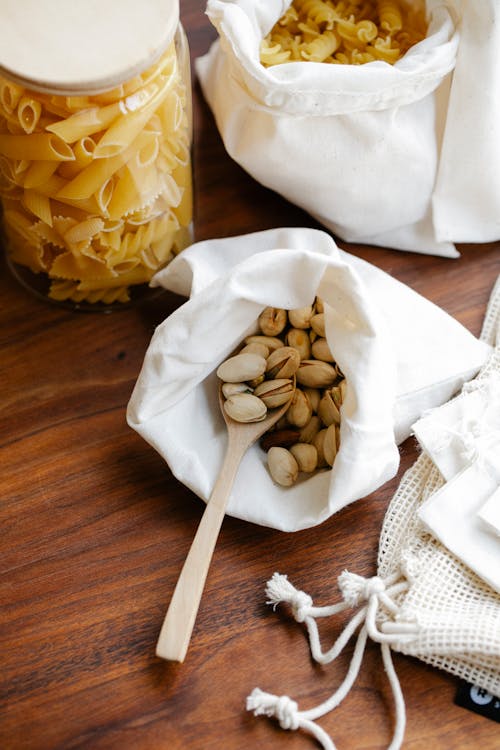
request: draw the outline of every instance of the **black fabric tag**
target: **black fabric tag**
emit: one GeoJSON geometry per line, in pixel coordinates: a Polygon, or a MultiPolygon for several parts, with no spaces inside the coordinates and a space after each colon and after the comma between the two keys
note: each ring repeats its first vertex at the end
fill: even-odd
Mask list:
{"type": "Polygon", "coordinates": [[[455,696],[455,704],[497,722],[500,722],[500,698],[492,695],[482,688],[470,684],[466,682],[461,682],[455,696]]]}

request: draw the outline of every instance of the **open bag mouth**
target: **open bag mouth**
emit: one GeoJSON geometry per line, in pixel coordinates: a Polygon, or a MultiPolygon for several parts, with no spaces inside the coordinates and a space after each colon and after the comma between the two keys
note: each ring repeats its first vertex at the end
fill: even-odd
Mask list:
{"type": "Polygon", "coordinates": [[[195,244],[156,276],[155,283],[178,292],[189,293],[191,283],[198,291],[158,327],[154,335],[128,407],[128,423],[160,452],[177,478],[205,500],[209,498],[223,459],[227,437],[217,401],[217,367],[254,328],[261,312],[268,305],[289,310],[310,304],[317,295],[325,302],[326,339],[348,384],[342,409],[340,449],[331,471],[322,471],[292,487],[282,488],[271,481],[260,446],[249,449],[240,467],[228,508],[229,515],[290,532],[318,524],[349,502],[367,495],[395,475],[400,460],[394,430],[404,424],[395,425],[397,387],[405,394],[404,422],[439,402],[485,357],[488,349],[445,314],[411,290],[375,268],[339,251],[330,236],[314,230],[283,229],[195,244]],[[432,341],[439,327],[448,338],[449,350],[438,355],[432,341]],[[211,268],[208,278],[203,286],[204,270],[211,268]]]}

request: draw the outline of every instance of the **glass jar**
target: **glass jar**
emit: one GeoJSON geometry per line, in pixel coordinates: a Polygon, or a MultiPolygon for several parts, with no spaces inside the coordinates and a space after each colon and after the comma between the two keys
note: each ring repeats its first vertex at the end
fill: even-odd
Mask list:
{"type": "Polygon", "coordinates": [[[108,0],[104,5],[91,0],[47,0],[26,0],[12,4],[12,12],[0,26],[0,192],[8,263],[16,278],[39,295],[73,308],[108,309],[142,297],[152,276],[192,241],[193,206],[191,156],[192,124],[189,49],[179,18],[179,0],[108,0]]]}

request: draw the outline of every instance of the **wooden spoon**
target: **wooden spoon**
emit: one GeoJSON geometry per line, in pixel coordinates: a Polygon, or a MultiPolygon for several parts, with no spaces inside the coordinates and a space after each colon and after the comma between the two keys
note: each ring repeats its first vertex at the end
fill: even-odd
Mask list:
{"type": "Polygon", "coordinates": [[[161,629],[156,649],[156,655],[164,659],[183,662],[188,648],[206,578],[218,535],[221,527],[230,493],[240,463],[247,449],[278,421],[288,408],[293,392],[289,401],[280,407],[269,411],[264,420],[252,423],[243,423],[237,422],[228,416],[223,407],[224,398],[220,386],[219,391],[219,404],[226,423],[228,435],[228,443],[223,465],[199,525],[183,567],[161,629]]]}

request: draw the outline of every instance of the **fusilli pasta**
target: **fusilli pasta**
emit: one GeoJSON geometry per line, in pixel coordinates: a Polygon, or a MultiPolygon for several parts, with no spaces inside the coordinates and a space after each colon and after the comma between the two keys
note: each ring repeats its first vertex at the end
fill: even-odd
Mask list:
{"type": "Polygon", "coordinates": [[[350,0],[295,0],[267,36],[261,41],[260,60],[263,65],[268,66],[297,61],[321,62],[358,65],[378,61],[393,64],[405,54],[410,47],[425,38],[427,29],[424,0],[350,0]]]}

